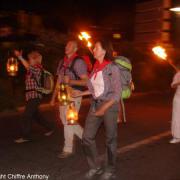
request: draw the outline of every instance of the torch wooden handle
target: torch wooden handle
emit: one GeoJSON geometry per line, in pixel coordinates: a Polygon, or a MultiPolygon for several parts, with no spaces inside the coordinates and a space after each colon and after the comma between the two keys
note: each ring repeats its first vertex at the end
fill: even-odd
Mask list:
{"type": "Polygon", "coordinates": [[[168,62],[175,70],[177,72],[180,70],[173,64],[171,59],[170,59],[166,61],[168,61],[168,62]]]}

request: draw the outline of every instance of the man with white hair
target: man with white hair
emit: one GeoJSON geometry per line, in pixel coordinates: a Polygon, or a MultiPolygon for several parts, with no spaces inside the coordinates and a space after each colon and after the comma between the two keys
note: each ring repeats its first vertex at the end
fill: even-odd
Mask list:
{"type": "MultiPolygon", "coordinates": [[[[59,65],[57,69],[57,73],[58,79],[57,81],[55,90],[52,97],[51,104],[52,105],[54,104],[58,91],[58,87],[60,83],[65,83],[73,89],[73,91],[81,91],[83,90],[83,86],[86,86],[86,84],[88,77],[87,66],[84,60],[80,57],[79,57],[77,53],[78,49],[78,45],[76,41],[74,40],[69,40],[66,45],[65,50],[65,56],[63,60],[60,60],[59,65]]],[[[78,124],[76,125],[69,125],[67,121],[67,115],[66,115],[68,107],[60,105],[59,109],[60,113],[60,118],[64,127],[64,139],[65,139],[64,143],[63,152],[57,157],[62,158],[66,158],[72,155],[73,151],[73,142],[75,134],[78,138],[82,139],[83,128],[78,124]]],[[[75,107],[78,112],[80,110],[82,97],[77,97],[79,98],[71,98],[71,101],[74,101],[75,107]]]]}
{"type": "Polygon", "coordinates": [[[15,55],[26,69],[27,71],[25,83],[26,88],[25,91],[26,103],[25,110],[23,115],[22,132],[22,137],[19,138],[15,140],[15,143],[22,143],[29,142],[31,139],[32,122],[35,120],[36,122],[45,128],[47,132],[43,135],[48,136],[49,136],[53,133],[53,129],[51,124],[47,121],[44,118],[40,113],[39,110],[39,106],[42,98],[42,94],[36,90],[38,88],[38,84],[41,83],[41,79],[43,68],[41,62],[42,64],[42,55],[37,51],[32,51],[32,52],[28,54],[28,61],[25,60],[22,56],[22,51],[15,50],[14,53],[15,55]]]}

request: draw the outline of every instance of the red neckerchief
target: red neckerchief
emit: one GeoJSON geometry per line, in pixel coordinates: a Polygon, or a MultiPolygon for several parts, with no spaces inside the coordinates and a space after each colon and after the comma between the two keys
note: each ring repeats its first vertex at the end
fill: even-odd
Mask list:
{"type": "Polygon", "coordinates": [[[42,64],[37,64],[32,67],[37,68],[43,69],[43,68],[42,64]]]}
{"type": "Polygon", "coordinates": [[[64,61],[63,66],[65,70],[66,72],[66,70],[69,66],[72,61],[78,56],[77,53],[74,53],[69,59],[66,55],[64,58],[64,61]]]}
{"type": "Polygon", "coordinates": [[[97,59],[94,65],[93,71],[94,79],[96,79],[97,75],[98,72],[103,70],[107,65],[111,63],[111,61],[109,60],[105,60],[100,64],[98,60],[97,59]]]}
{"type": "MultiPolygon", "coordinates": [[[[34,68],[38,68],[42,70],[43,68],[42,64],[38,64],[31,66],[34,68]]],[[[29,72],[28,70],[26,75],[31,75],[30,70],[29,72]]]]}

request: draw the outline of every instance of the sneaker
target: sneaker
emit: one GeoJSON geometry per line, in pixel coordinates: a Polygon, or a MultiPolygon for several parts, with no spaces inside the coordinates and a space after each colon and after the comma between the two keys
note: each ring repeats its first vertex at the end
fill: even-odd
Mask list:
{"type": "Polygon", "coordinates": [[[174,138],[169,142],[172,144],[180,143],[180,139],[176,138],[174,138]]]}
{"type": "Polygon", "coordinates": [[[73,153],[69,152],[62,152],[62,153],[58,155],[58,158],[62,159],[67,158],[73,155],[73,153]]]}
{"type": "Polygon", "coordinates": [[[43,135],[47,137],[48,137],[52,135],[54,132],[54,130],[52,130],[47,132],[43,135]]]}
{"type": "Polygon", "coordinates": [[[28,139],[23,138],[19,138],[14,141],[14,142],[18,144],[20,144],[30,142],[30,140],[28,139]]]}
{"type": "Polygon", "coordinates": [[[103,172],[102,168],[98,167],[100,168],[92,169],[90,169],[85,175],[86,180],[87,179],[91,179],[95,177],[97,175],[101,175],[103,172]]]}
{"type": "Polygon", "coordinates": [[[112,180],[116,178],[115,174],[111,172],[105,172],[101,175],[100,180],[112,180]]]}

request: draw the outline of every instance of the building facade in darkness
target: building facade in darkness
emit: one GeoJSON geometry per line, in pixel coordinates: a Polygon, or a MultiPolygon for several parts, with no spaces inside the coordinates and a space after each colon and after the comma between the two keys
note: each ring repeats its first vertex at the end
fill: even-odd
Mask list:
{"type": "Polygon", "coordinates": [[[170,44],[170,40],[171,20],[171,14],[169,10],[171,6],[171,0],[153,0],[141,3],[140,3],[136,5],[136,9],[135,30],[135,43],[139,45],[140,46],[149,46],[162,43],[165,44],[170,44]]]}

